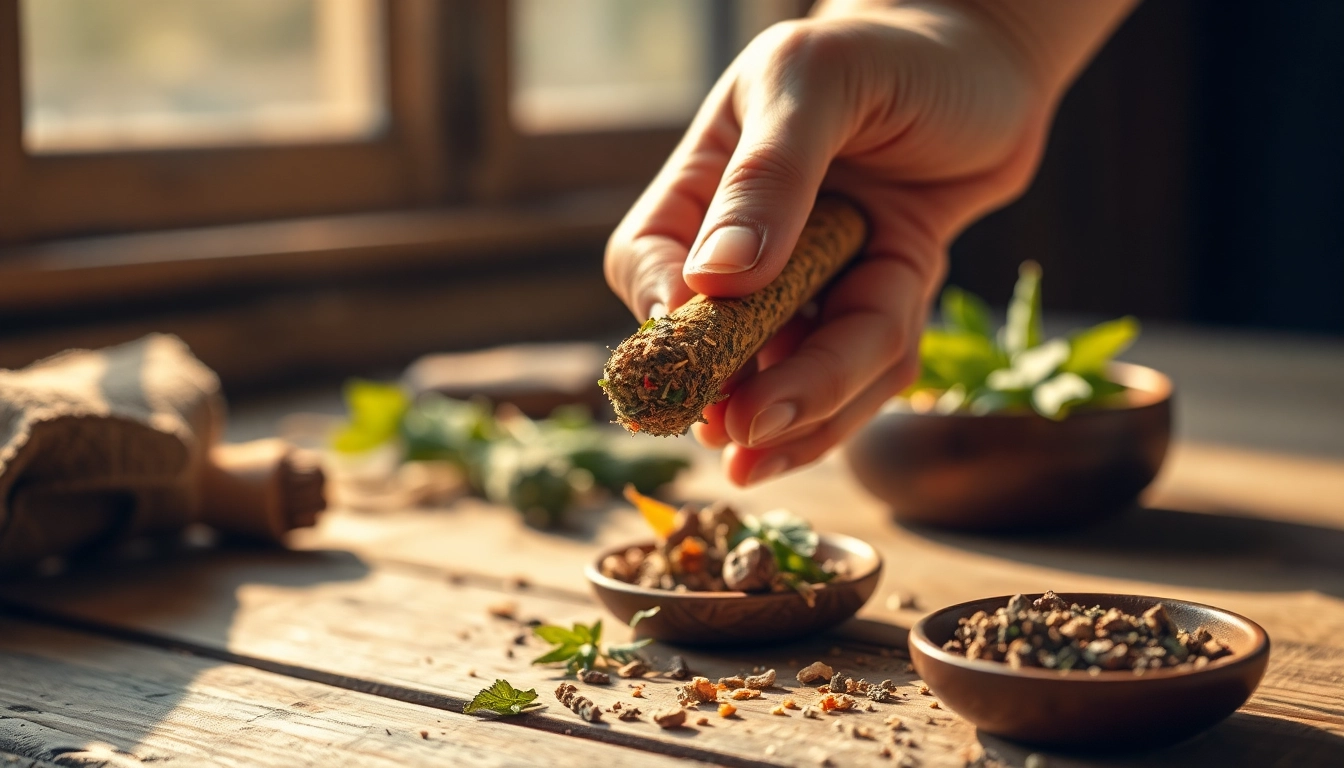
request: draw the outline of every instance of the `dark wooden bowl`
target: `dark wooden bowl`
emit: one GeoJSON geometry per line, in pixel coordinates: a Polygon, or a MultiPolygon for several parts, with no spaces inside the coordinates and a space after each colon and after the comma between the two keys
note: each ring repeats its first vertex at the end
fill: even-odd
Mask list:
{"type": "Polygon", "coordinates": [[[1091,750],[1139,749],[1175,743],[1208,728],[1230,715],[1250,697],[1262,678],[1269,656],[1269,638],[1259,625],[1239,615],[1205,605],[1178,600],[1132,595],[1077,593],[1059,595],[1067,602],[1090,606],[1117,607],[1135,616],[1160,601],[1180,628],[1188,631],[1202,626],[1234,652],[1197,670],[1154,669],[1138,677],[1129,671],[1108,671],[1093,677],[1084,669],[1063,673],[1037,668],[1013,669],[1006,663],[970,659],[942,650],[942,645],[953,636],[959,618],[1005,606],[1010,596],[988,598],[944,608],[920,620],[909,634],[909,650],[916,670],[943,704],[988,733],[1026,743],[1091,750]]]}
{"type": "Polygon", "coordinates": [[[856,477],[870,492],[889,504],[894,518],[906,522],[971,531],[1018,531],[1073,526],[1095,521],[1128,507],[1157,474],[1166,453],[1171,433],[1171,380],[1154,369],[1113,362],[1109,374],[1129,389],[1109,404],[1075,411],[1058,423],[1030,412],[985,415],[918,413],[895,401],[849,441],[844,453],[856,477]]]}
{"type": "Polygon", "coordinates": [[[831,559],[848,563],[850,576],[816,587],[816,605],[810,608],[796,592],[753,594],[741,592],[683,592],[646,588],[602,576],[599,565],[607,555],[622,553],[634,545],[652,551],[652,542],[629,544],[602,552],[584,571],[598,598],[617,617],[626,623],[638,611],[661,605],[660,612],[638,624],[638,635],[683,645],[723,646],[782,642],[827,629],[848,619],[871,597],[880,579],[883,560],[873,547],[853,537],[822,533],[816,556],[819,561],[831,559]]]}

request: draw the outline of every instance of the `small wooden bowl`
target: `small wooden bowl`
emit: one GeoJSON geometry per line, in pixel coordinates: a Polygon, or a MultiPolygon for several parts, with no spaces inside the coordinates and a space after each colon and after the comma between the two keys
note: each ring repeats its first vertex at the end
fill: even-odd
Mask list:
{"type": "Polygon", "coordinates": [[[984,609],[988,614],[1008,603],[1010,596],[988,598],[944,608],[921,619],[909,633],[909,651],[916,670],[944,705],[990,734],[1032,744],[1099,750],[1139,749],[1175,743],[1208,728],[1230,715],[1250,697],[1262,678],[1269,656],[1269,638],[1259,625],[1237,614],[1193,602],[1134,595],[1076,593],[1059,595],[1067,602],[1088,606],[1117,607],[1136,616],[1160,601],[1180,628],[1188,631],[1202,626],[1232,649],[1232,654],[1198,669],[1159,669],[1138,676],[1129,671],[1105,671],[1094,677],[1082,669],[1065,673],[1038,668],[1014,669],[1006,663],[976,660],[942,650],[942,645],[953,636],[958,619],[984,609]]]}
{"type": "Polygon", "coordinates": [[[849,442],[844,453],[859,483],[888,504],[895,519],[905,522],[972,531],[1023,531],[1074,526],[1092,522],[1127,508],[1156,475],[1166,454],[1171,432],[1171,381],[1157,370],[1130,364],[1112,363],[1108,374],[1129,389],[1109,405],[1077,410],[1058,423],[1032,413],[997,413],[988,415],[917,413],[895,403],[880,413],[849,442]]]}
{"type": "Polygon", "coordinates": [[[797,592],[754,594],[742,592],[681,592],[640,587],[601,575],[600,564],[607,555],[623,553],[633,545],[650,552],[654,545],[647,541],[613,548],[600,554],[584,571],[600,601],[617,617],[626,623],[638,611],[660,606],[660,612],[640,622],[637,632],[641,636],[683,645],[724,646],[783,642],[832,627],[853,616],[871,596],[879,583],[883,560],[871,545],[849,536],[822,533],[815,559],[822,561],[830,559],[847,563],[850,575],[816,587],[816,605],[811,608],[797,592]]]}

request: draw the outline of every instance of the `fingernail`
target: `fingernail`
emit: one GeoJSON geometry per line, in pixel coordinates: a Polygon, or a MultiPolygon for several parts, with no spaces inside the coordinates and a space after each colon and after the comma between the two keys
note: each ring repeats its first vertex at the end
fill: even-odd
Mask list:
{"type": "Polygon", "coordinates": [[[787,467],[787,458],[783,456],[775,456],[764,460],[756,465],[748,475],[747,484],[752,485],[766,480],[784,471],[787,467]]]}
{"type": "Polygon", "coordinates": [[[753,419],[749,427],[748,446],[753,447],[775,436],[781,432],[793,421],[797,414],[797,409],[794,404],[786,402],[772,405],[757,414],[753,419]]]}
{"type": "Polygon", "coordinates": [[[660,318],[664,317],[668,314],[667,305],[662,302],[656,302],[650,307],[649,314],[650,318],[660,318]]]}
{"type": "Polygon", "coordinates": [[[752,267],[758,261],[761,245],[761,239],[755,230],[739,226],[724,226],[712,233],[692,257],[689,266],[691,271],[726,274],[742,272],[752,267]]]}

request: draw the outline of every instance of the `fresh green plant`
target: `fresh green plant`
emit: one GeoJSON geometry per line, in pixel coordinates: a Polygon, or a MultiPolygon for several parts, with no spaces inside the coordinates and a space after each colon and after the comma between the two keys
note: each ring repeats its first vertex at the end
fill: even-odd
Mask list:
{"type": "MultiPolygon", "coordinates": [[[[536,636],[553,645],[551,650],[531,662],[535,664],[564,663],[568,674],[575,674],[581,670],[592,670],[600,658],[619,664],[625,664],[637,658],[638,651],[653,641],[647,638],[620,645],[608,646],[604,651],[601,646],[602,623],[600,619],[591,625],[585,625],[576,621],[570,629],[555,625],[543,625],[535,627],[533,631],[536,636]]],[[[657,614],[661,607],[656,607],[636,612],[628,623],[632,629],[642,620],[657,614]]]]}
{"type": "Polygon", "coordinates": [[[533,420],[515,410],[498,413],[484,400],[461,401],[430,393],[413,401],[400,386],[354,379],[343,389],[350,420],[333,435],[332,448],[343,453],[359,453],[392,443],[401,446],[405,460],[441,460],[458,465],[474,493],[519,510],[530,524],[544,528],[562,524],[564,515],[580,503],[586,491],[595,486],[617,494],[629,483],[650,494],[673,479],[690,464],[685,458],[664,453],[650,453],[628,445],[628,440],[618,447],[612,434],[605,434],[582,407],[561,407],[547,419],[533,420]]]}
{"type": "Polygon", "coordinates": [[[464,706],[463,714],[471,714],[482,712],[491,712],[503,716],[517,715],[528,709],[542,706],[534,701],[539,697],[535,689],[524,691],[516,690],[507,680],[497,679],[493,685],[483,689],[477,693],[473,700],[464,706]]]}
{"type": "Polygon", "coordinates": [[[1071,410],[1125,390],[1123,386],[1106,377],[1107,364],[1134,341],[1140,331],[1137,319],[1127,316],[1072,333],[1066,338],[1042,339],[1041,267],[1031,260],[1022,264],[1004,324],[995,334],[989,310],[983,299],[950,285],[943,291],[940,308],[942,326],[927,328],[920,343],[921,375],[905,394],[913,399],[921,397],[940,413],[965,411],[978,415],[998,411],[1031,409],[1044,416],[1056,420],[1065,418],[1071,410]]]}

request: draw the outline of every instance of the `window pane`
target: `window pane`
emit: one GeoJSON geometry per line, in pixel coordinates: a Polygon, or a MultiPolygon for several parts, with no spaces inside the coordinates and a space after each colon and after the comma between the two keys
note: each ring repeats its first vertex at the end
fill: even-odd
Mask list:
{"type": "Polygon", "coordinates": [[[512,119],[521,132],[534,133],[675,125],[685,123],[733,54],[763,28],[797,11],[796,0],[514,0],[511,45],[514,82],[511,97],[512,119]]]}
{"type": "Polygon", "coordinates": [[[23,0],[21,7],[24,49],[24,144],[30,152],[54,152],[339,140],[365,137],[378,130],[385,120],[380,7],[377,0],[23,0]]]}

